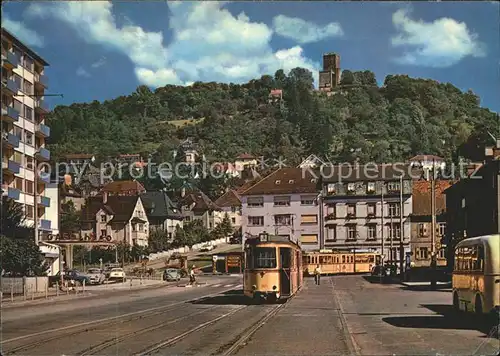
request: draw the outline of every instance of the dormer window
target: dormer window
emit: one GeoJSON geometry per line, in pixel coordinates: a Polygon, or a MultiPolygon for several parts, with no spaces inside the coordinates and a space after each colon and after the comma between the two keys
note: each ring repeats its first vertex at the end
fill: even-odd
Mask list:
{"type": "Polygon", "coordinates": [[[375,191],[375,182],[368,182],[367,185],[367,192],[370,193],[374,193],[375,191]]]}
{"type": "Polygon", "coordinates": [[[294,184],[294,180],[292,179],[287,182],[290,184],[294,184]]]}
{"type": "Polygon", "coordinates": [[[335,184],[328,184],[327,187],[327,193],[330,194],[335,194],[336,190],[335,184]]]}
{"type": "Polygon", "coordinates": [[[107,216],[104,214],[102,214],[101,217],[101,222],[105,223],[106,221],[107,223],[107,216]]]}
{"type": "Polygon", "coordinates": [[[317,179],[316,178],[312,178],[311,181],[311,183],[317,183],[317,179]]]}
{"type": "Polygon", "coordinates": [[[348,184],[347,188],[348,192],[354,192],[355,190],[355,184],[353,183],[348,183],[348,184]]]}
{"type": "Polygon", "coordinates": [[[279,185],[281,182],[281,180],[276,180],[275,183],[277,185],[279,185]]]}

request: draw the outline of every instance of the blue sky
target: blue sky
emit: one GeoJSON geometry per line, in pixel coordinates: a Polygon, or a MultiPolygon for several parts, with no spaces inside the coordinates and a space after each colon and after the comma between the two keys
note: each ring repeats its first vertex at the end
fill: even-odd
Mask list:
{"type": "Polygon", "coordinates": [[[450,82],[463,90],[471,89],[482,98],[482,105],[500,113],[500,79],[499,70],[500,48],[500,6],[493,2],[415,2],[411,3],[365,2],[138,2],[72,1],[68,2],[8,2],[3,4],[2,24],[52,64],[47,70],[50,82],[49,93],[64,93],[64,98],[50,98],[51,105],[110,99],[133,92],[138,85],[144,84],[153,88],[167,84],[187,85],[195,81],[244,82],[265,74],[273,74],[279,67],[287,70],[299,66],[318,71],[324,51],[340,53],[342,69],[374,71],[380,84],[388,74],[401,74],[450,82]]]}

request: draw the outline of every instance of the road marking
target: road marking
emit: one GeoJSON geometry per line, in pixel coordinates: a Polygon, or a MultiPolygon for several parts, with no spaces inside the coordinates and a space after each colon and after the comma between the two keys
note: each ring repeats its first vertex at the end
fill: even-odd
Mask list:
{"type": "Polygon", "coordinates": [[[230,287],[234,285],[232,284],[227,284],[229,285],[225,285],[224,288],[230,287]]]}
{"type": "Polygon", "coordinates": [[[214,287],[219,287],[222,285],[220,284],[214,284],[216,285],[212,285],[210,286],[216,288],[214,287]]]}
{"type": "Polygon", "coordinates": [[[220,291],[195,298],[181,301],[162,306],[141,310],[120,315],[76,324],[71,325],[47,330],[13,338],[5,340],[2,340],[2,344],[4,344],[20,340],[51,333],[68,330],[74,328],[95,324],[98,324],[126,317],[149,312],[163,309],[178,305],[183,304],[187,302],[191,302],[205,298],[212,297],[230,290],[226,290],[221,292],[220,291]]]}
{"type": "Polygon", "coordinates": [[[243,284],[238,284],[238,285],[234,287],[236,288],[242,288],[243,286],[243,284]]]}

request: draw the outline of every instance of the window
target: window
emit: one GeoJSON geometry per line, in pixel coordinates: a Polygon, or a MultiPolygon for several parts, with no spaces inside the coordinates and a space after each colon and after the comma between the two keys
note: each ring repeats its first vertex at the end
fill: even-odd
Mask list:
{"type": "Polygon", "coordinates": [[[438,252],[438,257],[444,259],[446,258],[446,250],[443,248],[441,248],[438,252]]]}
{"type": "Polygon", "coordinates": [[[355,217],[356,215],[356,204],[348,204],[347,207],[347,217],[355,217]]]}
{"type": "Polygon", "coordinates": [[[237,208],[233,206],[231,208],[231,212],[234,213],[236,212],[237,208]]]}
{"type": "Polygon", "coordinates": [[[264,217],[262,216],[249,216],[248,219],[248,225],[251,226],[263,226],[264,224],[264,217]]]}
{"type": "Polygon", "coordinates": [[[387,190],[391,192],[399,191],[400,189],[400,183],[398,182],[389,182],[387,185],[387,190]]]}
{"type": "Polygon", "coordinates": [[[34,119],[33,109],[30,107],[26,105],[24,105],[24,116],[27,120],[31,121],[35,120],[34,119]]]}
{"type": "Polygon", "coordinates": [[[354,192],[355,190],[355,183],[348,183],[347,187],[347,191],[350,192],[354,192]]]}
{"type": "Polygon", "coordinates": [[[23,85],[23,91],[27,94],[32,95],[34,94],[33,89],[33,84],[25,79],[24,78],[23,85]]]}
{"type": "Polygon", "coordinates": [[[375,191],[375,182],[368,182],[367,185],[367,193],[374,193],[375,191]]]}
{"type": "Polygon", "coordinates": [[[19,48],[15,47],[13,47],[13,52],[15,55],[18,61],[18,62],[22,64],[24,61],[23,57],[22,52],[19,48]]]}
{"type": "MultiPolygon", "coordinates": [[[[20,89],[23,87],[23,81],[22,77],[16,74],[14,74],[13,77],[14,82],[15,82],[17,87],[20,89]]],[[[23,111],[19,110],[20,113],[23,111]]]]}
{"type": "Polygon", "coordinates": [[[329,225],[327,229],[327,232],[326,241],[336,241],[337,237],[336,235],[337,230],[337,226],[335,225],[329,225]]]}
{"type": "Polygon", "coordinates": [[[22,153],[15,151],[14,152],[13,161],[22,165],[24,161],[24,155],[22,153]]]}
{"type": "Polygon", "coordinates": [[[34,206],[29,205],[25,205],[25,210],[26,218],[30,219],[34,219],[34,206]]]}
{"type": "Polygon", "coordinates": [[[419,223],[418,226],[418,233],[420,237],[424,237],[428,236],[428,232],[427,225],[426,223],[419,223]]]}
{"type": "Polygon", "coordinates": [[[314,205],[315,201],[315,197],[313,196],[301,196],[301,205],[314,205]]]}
{"type": "Polygon", "coordinates": [[[375,224],[371,224],[367,226],[367,239],[370,240],[376,240],[377,236],[376,229],[377,225],[375,224]]]}
{"type": "Polygon", "coordinates": [[[25,159],[25,167],[23,168],[30,170],[34,170],[34,162],[33,157],[27,156],[26,154],[25,159]]]}
{"type": "Polygon", "coordinates": [[[398,223],[392,223],[390,227],[390,234],[389,238],[391,238],[394,240],[400,239],[401,237],[401,225],[398,223]]]}
{"type": "Polygon", "coordinates": [[[106,236],[107,234],[107,230],[103,229],[101,231],[101,235],[99,236],[106,236]]]}
{"type": "Polygon", "coordinates": [[[24,55],[23,66],[30,71],[33,72],[34,68],[34,60],[30,57],[28,55],[24,55]]]}
{"type": "Polygon", "coordinates": [[[301,225],[316,225],[318,222],[318,216],[316,215],[301,215],[301,225]]]}
{"type": "Polygon", "coordinates": [[[439,236],[443,237],[444,235],[445,237],[446,231],[446,223],[439,223],[438,230],[439,236]]]}
{"type": "Polygon", "coordinates": [[[257,247],[259,248],[254,248],[253,253],[253,268],[276,268],[277,264],[276,255],[276,249],[269,247],[257,247]]]}
{"type": "Polygon", "coordinates": [[[347,234],[346,239],[349,240],[356,240],[357,235],[356,226],[356,225],[346,225],[347,229],[347,234]]]}
{"type": "Polygon", "coordinates": [[[233,217],[231,219],[232,224],[236,224],[236,219],[237,218],[233,217]]]}
{"type": "Polygon", "coordinates": [[[33,134],[31,132],[27,131],[25,131],[25,144],[27,144],[33,146],[33,134]]]}
{"type": "Polygon", "coordinates": [[[101,217],[101,222],[107,222],[107,218],[105,214],[102,214],[101,217]]]}
{"type": "Polygon", "coordinates": [[[427,247],[421,247],[416,249],[416,255],[417,259],[428,259],[429,257],[429,252],[427,247]]]}
{"type": "Polygon", "coordinates": [[[23,112],[23,106],[22,102],[16,99],[14,99],[13,102],[13,106],[16,111],[20,114],[24,113],[23,112]]]}
{"type": "Polygon", "coordinates": [[[142,224],[138,224],[138,231],[140,232],[144,230],[144,225],[142,224]]]}
{"type": "Polygon", "coordinates": [[[23,179],[18,177],[16,177],[14,183],[14,188],[23,191],[23,179]]]}
{"type": "Polygon", "coordinates": [[[253,198],[248,198],[247,202],[247,206],[250,207],[263,207],[263,198],[261,197],[251,197],[253,198]]]}
{"type": "Polygon", "coordinates": [[[281,215],[276,215],[274,216],[275,220],[275,225],[282,225],[287,226],[291,225],[291,215],[289,214],[279,214],[281,215]]]}
{"type": "Polygon", "coordinates": [[[371,203],[367,204],[367,216],[370,217],[375,217],[376,213],[376,204],[374,203],[371,203]]]}
{"type": "Polygon", "coordinates": [[[318,242],[318,235],[316,234],[302,234],[300,238],[301,243],[309,244],[310,243],[314,243],[314,244],[318,242]]]}
{"type": "Polygon", "coordinates": [[[132,231],[135,232],[137,231],[137,225],[136,224],[132,224],[132,231]]]}
{"type": "Polygon", "coordinates": [[[26,180],[25,183],[25,193],[32,195],[34,194],[34,183],[31,181],[26,180]]]}
{"type": "Polygon", "coordinates": [[[290,206],[290,197],[286,196],[278,196],[274,197],[274,206],[290,206]]]}
{"type": "Polygon", "coordinates": [[[400,204],[398,203],[389,203],[389,216],[394,217],[399,217],[400,215],[400,204]]]}
{"type": "Polygon", "coordinates": [[[336,190],[335,184],[333,182],[332,184],[328,184],[327,187],[327,194],[331,195],[334,194],[335,194],[336,190]]]}

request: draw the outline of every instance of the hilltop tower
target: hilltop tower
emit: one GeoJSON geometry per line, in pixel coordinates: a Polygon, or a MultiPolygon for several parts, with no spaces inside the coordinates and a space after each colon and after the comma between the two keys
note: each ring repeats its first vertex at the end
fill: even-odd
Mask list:
{"type": "Polygon", "coordinates": [[[333,53],[325,53],[323,56],[323,70],[319,72],[319,91],[330,91],[336,87],[340,84],[340,55],[333,53]]]}

